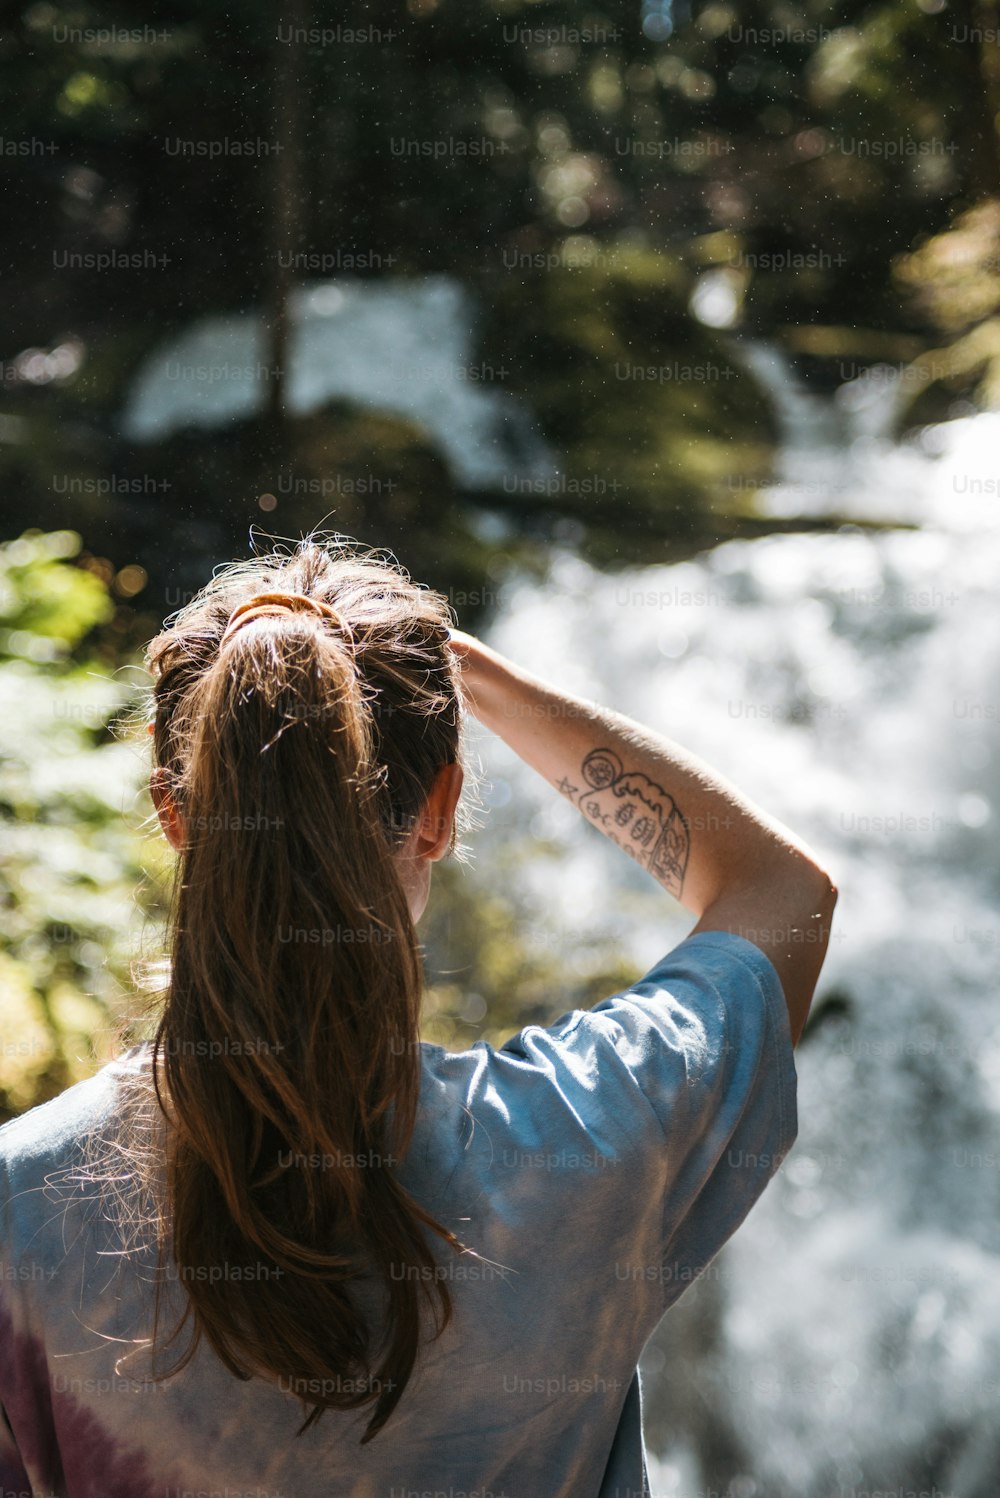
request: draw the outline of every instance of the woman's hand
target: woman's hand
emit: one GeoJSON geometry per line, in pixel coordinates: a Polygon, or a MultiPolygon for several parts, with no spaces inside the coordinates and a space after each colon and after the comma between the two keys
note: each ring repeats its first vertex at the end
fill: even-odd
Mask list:
{"type": "Polygon", "coordinates": [[[449,633],[448,643],[458,666],[458,676],[464,707],[476,716],[480,716],[483,698],[489,694],[489,686],[492,679],[495,691],[499,657],[475,637],[459,630],[452,629],[449,633]]]}

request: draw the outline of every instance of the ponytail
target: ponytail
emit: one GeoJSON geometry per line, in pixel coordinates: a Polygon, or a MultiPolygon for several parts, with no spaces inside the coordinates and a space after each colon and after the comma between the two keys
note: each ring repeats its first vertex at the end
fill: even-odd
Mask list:
{"type": "Polygon", "coordinates": [[[186,1366],[203,1335],[233,1375],[274,1377],[311,1407],[300,1434],[327,1410],[374,1406],[362,1442],[373,1439],[395,1410],[416,1362],[425,1302],[443,1331],[453,1306],[422,1230],[431,1229],[458,1252],[463,1245],[408,1195],[395,1174],[414,1129],[420,1086],[419,1026],[422,974],[416,933],[393,855],[412,825],[438,766],[458,757],[458,705],[446,644],[447,604],[380,562],[336,557],[310,541],[288,558],[229,569],[149,649],[157,681],[156,752],[185,829],[174,894],[169,986],[152,1049],[155,1092],[170,1123],[163,1221],[167,1249],[187,1292],[187,1310],[168,1343],[192,1320],[192,1342],[170,1373],[186,1366]],[[357,643],[315,611],[249,618],[224,638],[226,620],[262,584],[309,594],[351,621],[357,643]],[[384,1289],[379,1340],[358,1297],[368,1280],[384,1289]]]}

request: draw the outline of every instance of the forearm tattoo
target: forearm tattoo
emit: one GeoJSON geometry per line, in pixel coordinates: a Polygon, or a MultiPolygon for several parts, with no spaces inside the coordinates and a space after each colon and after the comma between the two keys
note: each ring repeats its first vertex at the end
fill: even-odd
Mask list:
{"type": "Polygon", "coordinates": [[[690,830],[686,818],[672,797],[646,775],[637,771],[626,771],[619,756],[609,748],[597,748],[586,755],[581,766],[582,786],[576,786],[563,776],[556,788],[572,801],[615,842],[651,873],[677,898],[681,897],[690,849],[690,830]]]}

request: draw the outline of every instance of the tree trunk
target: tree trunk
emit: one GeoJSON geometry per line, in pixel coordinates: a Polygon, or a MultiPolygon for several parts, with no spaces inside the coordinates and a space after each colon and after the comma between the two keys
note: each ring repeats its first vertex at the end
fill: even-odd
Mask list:
{"type": "Polygon", "coordinates": [[[291,257],[302,250],[301,237],[307,217],[303,210],[304,188],[301,146],[304,102],[305,43],[294,38],[309,26],[309,0],[286,0],[281,17],[281,32],[293,39],[280,41],[276,21],[273,48],[273,138],[275,149],[269,160],[267,264],[262,361],[266,368],[266,400],[264,420],[272,462],[289,457],[292,441],[288,393],[291,373],[292,333],[289,302],[294,282],[291,257]]]}

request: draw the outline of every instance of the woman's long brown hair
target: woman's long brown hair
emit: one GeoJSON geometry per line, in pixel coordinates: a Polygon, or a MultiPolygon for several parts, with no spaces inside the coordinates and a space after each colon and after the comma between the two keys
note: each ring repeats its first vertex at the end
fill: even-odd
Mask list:
{"type": "Polygon", "coordinates": [[[418,1355],[425,1300],[442,1330],[452,1315],[451,1297],[422,1231],[429,1228],[459,1252],[463,1245],[407,1194],[394,1172],[413,1135],[420,1081],[419,1021],[422,975],[416,932],[393,857],[421,810],[438,769],[460,760],[460,701],[446,638],[451,614],[445,597],[415,585],[392,560],[342,540],[307,539],[290,550],[228,566],[149,644],[148,661],[155,680],[154,759],[184,823],[171,922],[169,983],[152,1051],[156,1096],[170,1122],[161,1246],[188,1292],[183,1324],[193,1319],[192,1341],[171,1374],[190,1361],[203,1335],[233,1375],[275,1377],[309,1406],[304,1431],[326,1410],[374,1406],[363,1443],[383,1428],[402,1396],[418,1355]],[[310,611],[251,620],[221,644],[231,611],[259,592],[301,593],[334,607],[348,631],[310,611]],[[385,1290],[380,1336],[353,1294],[365,1280],[385,1290]]]}

